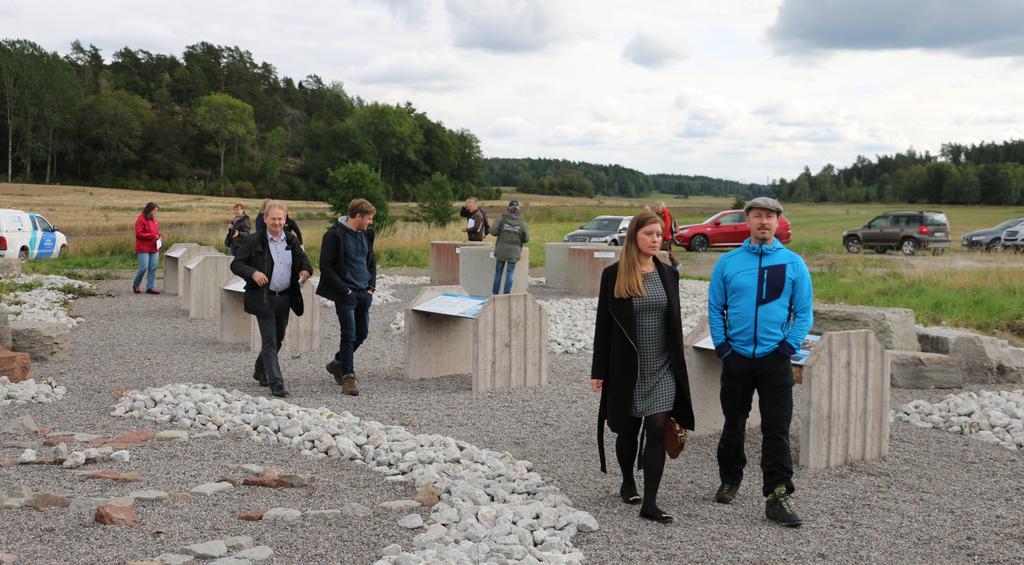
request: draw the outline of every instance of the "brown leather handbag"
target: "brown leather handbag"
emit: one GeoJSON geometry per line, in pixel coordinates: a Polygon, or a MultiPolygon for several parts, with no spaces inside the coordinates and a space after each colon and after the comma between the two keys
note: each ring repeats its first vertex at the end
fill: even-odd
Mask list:
{"type": "Polygon", "coordinates": [[[688,430],[678,424],[673,417],[669,417],[666,427],[665,438],[665,443],[666,451],[670,458],[675,459],[683,452],[686,443],[688,430]]]}

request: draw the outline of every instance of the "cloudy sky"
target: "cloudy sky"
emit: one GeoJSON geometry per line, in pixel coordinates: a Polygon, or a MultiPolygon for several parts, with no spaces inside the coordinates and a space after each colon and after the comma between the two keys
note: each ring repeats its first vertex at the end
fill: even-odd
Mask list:
{"type": "Polygon", "coordinates": [[[247,48],[257,60],[273,63],[281,74],[298,78],[314,73],[365,99],[398,103],[407,101],[453,128],[468,128],[479,136],[486,156],[559,158],[621,164],[647,172],[698,174],[755,182],[778,177],[793,178],[806,164],[816,171],[829,162],[843,167],[860,154],[890,153],[911,147],[937,152],[941,143],[1021,138],[1024,125],[1024,3],[1019,0],[644,0],[412,0],[264,1],[177,0],[173,2],[4,0],[0,5],[0,37],[26,38],[64,54],[73,39],[99,46],[107,56],[123,46],[180,55],[186,45],[202,41],[247,48]]]}

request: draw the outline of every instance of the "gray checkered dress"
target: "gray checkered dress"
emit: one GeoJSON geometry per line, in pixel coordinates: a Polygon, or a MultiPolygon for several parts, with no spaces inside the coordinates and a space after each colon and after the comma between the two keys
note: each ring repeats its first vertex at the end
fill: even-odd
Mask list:
{"type": "Polygon", "coordinates": [[[643,273],[644,297],[632,297],[637,334],[637,343],[639,358],[639,373],[634,391],[631,411],[633,417],[643,417],[662,412],[671,412],[674,405],[676,386],[666,342],[666,309],[669,301],[657,270],[650,273],[643,273]]]}

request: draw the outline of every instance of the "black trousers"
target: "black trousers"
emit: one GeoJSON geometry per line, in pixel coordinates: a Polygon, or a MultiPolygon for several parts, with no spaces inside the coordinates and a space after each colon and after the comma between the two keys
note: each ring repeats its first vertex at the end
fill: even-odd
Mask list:
{"type": "Polygon", "coordinates": [[[789,433],[793,409],[793,377],[790,357],[776,351],[763,358],[753,359],[744,357],[733,351],[723,361],[720,398],[725,422],[717,450],[720,478],[725,483],[738,486],[742,481],[746,459],[744,444],[746,424],[752,404],[753,392],[758,392],[762,434],[761,466],[763,477],[763,493],[766,497],[778,486],[784,486],[791,494],[795,489],[792,480],[793,472],[789,433]]]}
{"type": "Polygon", "coordinates": [[[269,294],[267,303],[256,316],[261,338],[261,350],[255,362],[255,374],[264,375],[272,390],[278,390],[284,387],[283,379],[278,358],[278,354],[284,339],[289,318],[290,304],[290,297],[286,295],[277,296],[269,294]]]}

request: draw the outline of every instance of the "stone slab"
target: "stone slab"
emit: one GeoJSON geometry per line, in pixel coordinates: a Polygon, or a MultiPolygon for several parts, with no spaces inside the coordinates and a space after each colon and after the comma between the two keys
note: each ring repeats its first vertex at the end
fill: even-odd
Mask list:
{"type": "Polygon", "coordinates": [[[33,360],[61,360],[66,359],[70,346],[72,327],[68,322],[46,321],[34,321],[17,319],[10,322],[12,337],[12,351],[29,353],[33,360]]]}
{"type": "Polygon", "coordinates": [[[814,322],[811,333],[821,335],[827,332],[833,332],[864,329],[872,331],[885,350],[919,351],[920,347],[915,326],[915,315],[913,310],[904,308],[887,308],[825,304],[816,303],[813,308],[814,322]]]}
{"type": "Polygon", "coordinates": [[[958,388],[963,386],[963,376],[955,359],[949,355],[911,351],[889,351],[890,364],[891,384],[894,388],[926,389],[941,388],[958,388]]]}
{"type": "Polygon", "coordinates": [[[15,352],[0,348],[0,376],[6,376],[11,383],[17,383],[31,378],[31,369],[32,363],[30,354],[25,352],[15,352]]]}

